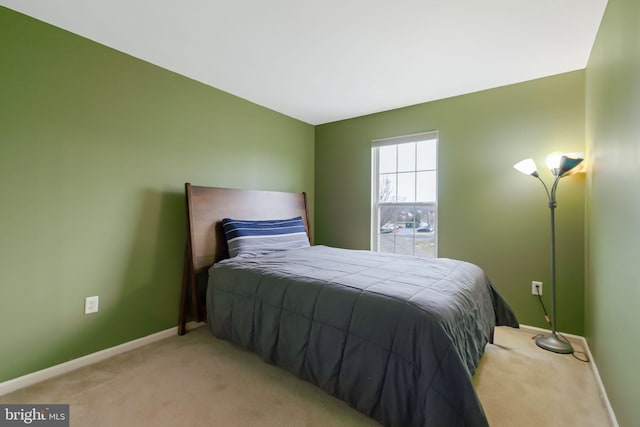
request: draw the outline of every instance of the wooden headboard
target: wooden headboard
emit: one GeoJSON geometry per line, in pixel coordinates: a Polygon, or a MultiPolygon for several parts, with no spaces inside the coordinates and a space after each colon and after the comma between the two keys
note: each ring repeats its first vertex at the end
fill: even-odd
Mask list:
{"type": "Polygon", "coordinates": [[[185,333],[186,318],[189,311],[197,321],[206,321],[205,302],[200,298],[197,287],[199,279],[216,262],[228,257],[227,246],[221,224],[222,219],[229,218],[257,220],[272,219],[281,219],[301,216],[305,225],[311,243],[311,238],[305,193],[295,193],[196,186],[186,183],[185,188],[188,224],[188,234],[184,261],[178,331],[180,335],[185,333]]]}

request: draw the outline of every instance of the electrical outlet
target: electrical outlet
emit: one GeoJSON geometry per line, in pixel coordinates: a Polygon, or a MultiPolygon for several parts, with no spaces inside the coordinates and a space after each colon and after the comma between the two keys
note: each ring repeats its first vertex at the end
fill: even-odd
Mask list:
{"type": "Polygon", "coordinates": [[[532,295],[542,295],[543,293],[543,282],[537,281],[532,281],[531,284],[532,285],[531,288],[532,295]]]}
{"type": "Polygon", "coordinates": [[[85,299],[84,314],[89,314],[98,312],[99,302],[99,297],[97,296],[93,296],[91,297],[86,297],[85,299]]]}

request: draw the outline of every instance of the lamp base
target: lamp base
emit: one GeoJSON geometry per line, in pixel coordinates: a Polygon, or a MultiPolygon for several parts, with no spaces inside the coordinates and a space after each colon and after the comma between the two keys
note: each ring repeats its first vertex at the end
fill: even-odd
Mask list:
{"type": "Polygon", "coordinates": [[[569,354],[573,353],[573,349],[570,343],[564,339],[557,336],[555,332],[550,333],[552,334],[537,337],[535,341],[538,346],[542,348],[556,353],[565,354],[569,354]]]}

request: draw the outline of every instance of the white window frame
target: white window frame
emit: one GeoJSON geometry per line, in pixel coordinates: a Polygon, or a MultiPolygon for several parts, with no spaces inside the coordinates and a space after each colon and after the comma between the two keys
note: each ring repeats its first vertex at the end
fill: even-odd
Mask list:
{"type": "Polygon", "coordinates": [[[379,249],[380,226],[379,221],[379,208],[382,206],[406,207],[434,206],[436,217],[434,227],[434,257],[438,257],[438,221],[439,223],[438,203],[439,197],[438,193],[439,141],[438,131],[429,131],[408,135],[372,140],[371,142],[372,162],[371,169],[372,173],[371,198],[371,250],[378,251],[379,249]],[[436,157],[435,161],[436,165],[435,169],[436,175],[436,202],[379,202],[379,189],[380,177],[378,152],[375,148],[400,144],[417,142],[427,140],[436,140],[436,157]]]}

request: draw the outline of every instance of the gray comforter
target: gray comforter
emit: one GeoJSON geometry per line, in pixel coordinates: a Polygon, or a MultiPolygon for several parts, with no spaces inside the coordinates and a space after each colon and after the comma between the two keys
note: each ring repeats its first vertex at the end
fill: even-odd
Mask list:
{"type": "Polygon", "coordinates": [[[213,334],[259,354],[265,361],[275,364],[316,385],[369,416],[388,426],[488,426],[486,418],[471,381],[471,377],[496,325],[518,326],[515,316],[479,267],[469,263],[448,259],[429,259],[316,246],[254,257],[237,257],[217,263],[210,269],[207,293],[208,325],[213,334]]]}

